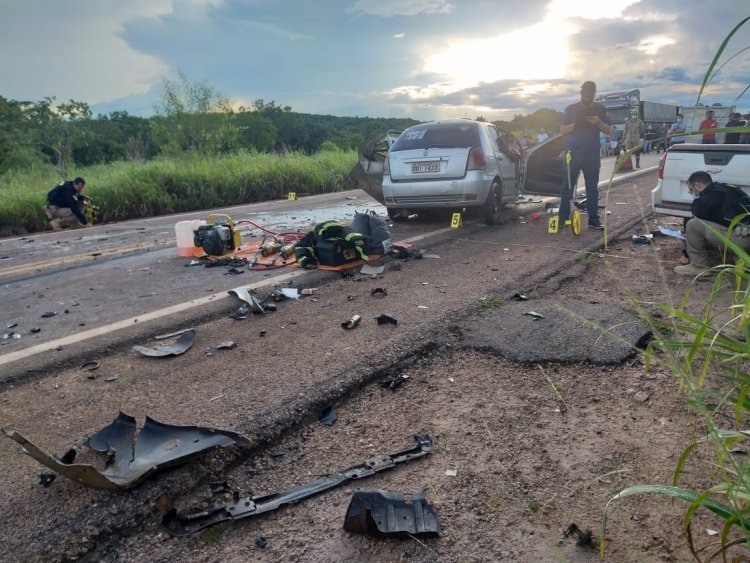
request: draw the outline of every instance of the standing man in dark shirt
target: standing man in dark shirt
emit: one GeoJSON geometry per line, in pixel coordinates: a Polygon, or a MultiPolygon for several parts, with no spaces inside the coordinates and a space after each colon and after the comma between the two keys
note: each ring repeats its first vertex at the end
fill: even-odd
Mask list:
{"type": "Polygon", "coordinates": [[[682,275],[696,276],[705,273],[713,266],[724,262],[724,255],[729,252],[724,238],[728,237],[746,252],[750,252],[750,197],[741,188],[731,185],[715,182],[707,171],[696,171],[690,175],[687,181],[688,188],[694,199],[691,205],[692,218],[686,224],[685,232],[687,253],[690,260],[689,264],[674,267],[675,272],[682,275]],[[744,216],[731,233],[727,234],[727,228],[736,217],[740,215],[744,216]]]}
{"type": "Polygon", "coordinates": [[[586,192],[586,206],[588,217],[588,227],[595,229],[604,229],[598,215],[598,185],[601,162],[600,155],[599,133],[611,134],[610,121],[604,106],[594,101],[597,85],[591,81],[585,81],[580,90],[580,101],[566,107],[562,119],[560,133],[565,136],[569,155],[569,164],[567,156],[563,164],[563,186],[559,211],[559,221],[563,226],[570,217],[570,205],[579,174],[583,173],[586,192]]]}
{"type": "Polygon", "coordinates": [[[86,218],[83,212],[84,203],[83,197],[78,197],[85,187],[85,181],[82,177],[77,177],[73,180],[65,181],[58,185],[49,192],[47,196],[48,203],[45,207],[45,213],[50,221],[50,225],[54,231],[60,231],[64,226],[73,227],[91,227],[86,218]]]}
{"type": "MultiPolygon", "coordinates": [[[[745,122],[741,118],[741,114],[736,112],[730,114],[730,118],[725,125],[725,127],[740,127],[745,125],[745,122]]],[[[740,144],[740,137],[741,133],[738,132],[734,133],[725,133],[725,144],[740,144]]]]}

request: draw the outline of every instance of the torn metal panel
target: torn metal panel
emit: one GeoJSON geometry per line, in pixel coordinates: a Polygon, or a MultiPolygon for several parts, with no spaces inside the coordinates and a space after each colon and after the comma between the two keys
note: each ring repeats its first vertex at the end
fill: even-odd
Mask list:
{"type": "Polygon", "coordinates": [[[174,355],[179,355],[185,352],[192,347],[196,334],[194,329],[189,329],[183,333],[175,343],[168,345],[160,345],[152,348],[136,345],[131,348],[145,356],[154,357],[164,357],[174,355]]]}
{"type": "Polygon", "coordinates": [[[365,478],[404,462],[425,456],[431,452],[433,443],[429,435],[423,433],[415,436],[417,443],[414,447],[394,454],[384,454],[369,458],[359,464],[310,482],[284,491],[263,495],[243,497],[236,496],[233,501],[192,514],[178,513],[169,499],[163,497],[156,503],[162,515],[164,528],[172,535],[185,536],[223,521],[240,519],[265,513],[297,502],[354,480],[365,478]]]}
{"type": "Polygon", "coordinates": [[[344,524],[344,529],[350,532],[363,533],[376,537],[395,536],[438,536],[440,531],[438,517],[433,507],[428,504],[423,493],[410,493],[406,494],[378,489],[354,491],[347,511],[344,524]]]}
{"type": "Polygon", "coordinates": [[[256,314],[265,314],[265,309],[262,301],[251,293],[251,290],[245,287],[238,287],[227,291],[228,293],[236,295],[241,300],[248,304],[252,312],[256,314]]]}
{"type": "Polygon", "coordinates": [[[68,478],[94,488],[111,489],[128,489],[142,482],[156,472],[182,463],[202,453],[218,447],[232,445],[249,446],[253,443],[245,436],[229,431],[197,426],[178,426],[161,423],[148,416],[136,438],[137,423],[133,417],[120,412],[117,418],[109,425],[100,430],[88,439],[90,449],[105,453],[105,469],[101,470],[91,465],[68,463],[49,454],[15,431],[4,430],[5,434],[23,446],[25,452],[42,465],[68,478]]]}

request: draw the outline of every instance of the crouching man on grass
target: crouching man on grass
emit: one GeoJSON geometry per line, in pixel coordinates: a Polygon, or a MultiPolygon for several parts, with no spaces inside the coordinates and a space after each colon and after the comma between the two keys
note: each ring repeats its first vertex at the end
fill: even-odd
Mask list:
{"type": "Polygon", "coordinates": [[[675,266],[675,272],[682,275],[696,276],[707,272],[711,267],[724,263],[728,250],[725,243],[727,236],[746,252],[750,252],[750,196],[741,189],[732,185],[714,182],[710,174],[704,171],[696,171],[690,175],[687,182],[689,191],[694,197],[691,207],[693,217],[687,222],[685,230],[686,248],[690,264],[675,266]],[[736,216],[744,216],[729,235],[727,228],[736,216]]]}

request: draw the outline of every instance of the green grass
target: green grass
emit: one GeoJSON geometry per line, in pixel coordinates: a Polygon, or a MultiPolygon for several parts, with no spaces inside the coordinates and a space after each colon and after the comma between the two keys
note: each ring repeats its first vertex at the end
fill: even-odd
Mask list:
{"type": "MultiPolygon", "coordinates": [[[[85,194],[91,197],[99,208],[99,222],[107,222],[206,209],[285,198],[290,191],[305,194],[321,194],[354,188],[347,175],[357,161],[356,151],[326,150],[310,156],[294,153],[285,155],[244,152],[222,157],[207,157],[195,153],[173,158],[161,158],[143,163],[122,162],[76,170],[71,176],[83,176],[87,182],[85,194]]],[[[61,181],[52,168],[41,168],[22,173],[7,174],[0,178],[0,224],[24,227],[30,232],[47,229],[47,222],[42,210],[48,191],[61,181]]]]}

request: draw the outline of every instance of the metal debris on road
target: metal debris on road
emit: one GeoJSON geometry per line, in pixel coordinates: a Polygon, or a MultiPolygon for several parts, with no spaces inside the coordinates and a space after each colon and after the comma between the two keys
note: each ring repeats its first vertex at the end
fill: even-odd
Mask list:
{"type": "Polygon", "coordinates": [[[127,489],[139,484],[158,471],[182,463],[203,452],[228,445],[252,446],[252,442],[244,436],[235,432],[205,427],[168,425],[147,417],[144,425],[138,433],[135,418],[121,412],[114,421],[91,436],[84,436],[61,458],[48,454],[16,431],[3,430],[7,436],[20,444],[26,453],[41,464],[61,475],[90,487],[105,489],[127,489]],[[105,454],[108,461],[101,470],[93,465],[73,463],[78,447],[87,443],[92,450],[105,454]]]}
{"type": "Polygon", "coordinates": [[[341,323],[342,328],[349,330],[354,328],[359,325],[361,319],[361,315],[356,314],[346,321],[341,323]]]}
{"type": "Polygon", "coordinates": [[[423,493],[403,493],[374,489],[354,491],[347,510],[343,527],[347,532],[362,533],[375,537],[407,537],[418,536],[433,537],[439,535],[440,527],[436,511],[427,501],[423,493]]]}
{"type": "Polygon", "coordinates": [[[394,317],[390,315],[386,314],[381,314],[377,316],[376,315],[375,319],[378,325],[389,324],[398,325],[398,320],[394,317]]]}
{"type": "Polygon", "coordinates": [[[189,329],[182,334],[176,342],[170,345],[162,345],[151,348],[137,345],[132,347],[133,350],[138,352],[143,355],[151,357],[164,357],[182,354],[192,347],[196,333],[194,329],[189,329]]]}
{"type": "Polygon", "coordinates": [[[545,317],[542,315],[534,311],[528,311],[522,314],[530,316],[535,320],[543,319],[545,317]]]}

